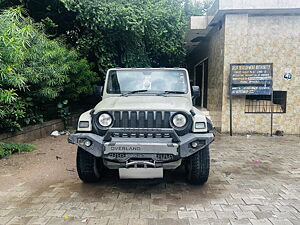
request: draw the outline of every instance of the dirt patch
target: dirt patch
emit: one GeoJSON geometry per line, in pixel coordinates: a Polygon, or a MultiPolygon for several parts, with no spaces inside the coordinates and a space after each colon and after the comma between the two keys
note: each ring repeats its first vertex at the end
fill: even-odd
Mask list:
{"type": "Polygon", "coordinates": [[[36,190],[54,183],[64,181],[64,180],[77,177],[77,174],[75,169],[76,151],[76,146],[67,143],[67,136],[63,136],[43,138],[31,143],[37,146],[37,150],[27,153],[15,154],[7,158],[0,160],[0,167],[1,171],[0,178],[0,191],[6,190],[10,187],[14,186],[20,183],[25,183],[32,190],[36,190]]]}

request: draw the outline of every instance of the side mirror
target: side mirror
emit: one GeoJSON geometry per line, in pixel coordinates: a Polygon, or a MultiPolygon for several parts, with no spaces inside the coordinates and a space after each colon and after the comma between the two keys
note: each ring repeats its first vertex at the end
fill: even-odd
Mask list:
{"type": "Polygon", "coordinates": [[[100,96],[101,98],[103,96],[104,86],[99,86],[99,90],[100,96]]]}
{"type": "Polygon", "coordinates": [[[96,86],[95,90],[94,95],[97,101],[101,100],[103,93],[103,86],[96,86]]]}
{"type": "Polygon", "coordinates": [[[200,97],[200,87],[198,86],[192,86],[192,96],[195,98],[200,97]]]}

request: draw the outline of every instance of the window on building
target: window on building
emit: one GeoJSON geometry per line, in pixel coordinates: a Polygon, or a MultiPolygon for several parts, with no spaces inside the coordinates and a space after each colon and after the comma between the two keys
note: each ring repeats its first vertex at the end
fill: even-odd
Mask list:
{"type": "MultiPolygon", "coordinates": [[[[271,96],[261,95],[248,95],[247,97],[246,95],[245,109],[245,113],[271,113],[271,105],[272,107],[271,100],[271,96]]],[[[273,112],[276,113],[286,113],[287,92],[285,91],[274,91],[273,94],[273,112]]]]}

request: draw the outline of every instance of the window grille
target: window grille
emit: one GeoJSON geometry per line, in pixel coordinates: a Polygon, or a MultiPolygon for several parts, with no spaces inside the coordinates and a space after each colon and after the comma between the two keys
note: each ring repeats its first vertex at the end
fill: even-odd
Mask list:
{"type": "MultiPolygon", "coordinates": [[[[246,95],[245,108],[245,113],[271,113],[272,106],[271,101],[271,96],[261,95],[248,95],[247,97],[246,95]]],[[[286,113],[286,109],[287,93],[286,91],[274,91],[273,94],[273,113],[286,113]]]]}

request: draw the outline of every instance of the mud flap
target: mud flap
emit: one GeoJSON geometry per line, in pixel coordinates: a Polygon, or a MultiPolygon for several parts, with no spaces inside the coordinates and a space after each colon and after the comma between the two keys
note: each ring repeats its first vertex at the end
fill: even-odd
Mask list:
{"type": "Polygon", "coordinates": [[[120,179],[152,179],[163,178],[163,168],[120,168],[119,171],[119,175],[120,179]]]}

